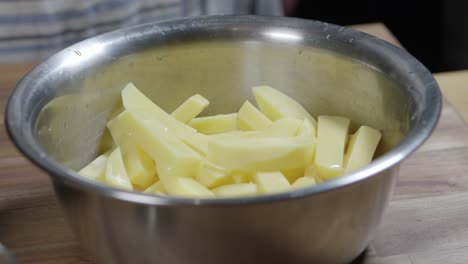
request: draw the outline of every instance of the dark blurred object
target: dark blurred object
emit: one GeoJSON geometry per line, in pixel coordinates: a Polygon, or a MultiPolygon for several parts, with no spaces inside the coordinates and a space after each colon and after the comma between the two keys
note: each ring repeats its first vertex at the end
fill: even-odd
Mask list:
{"type": "Polygon", "coordinates": [[[297,9],[291,14],[293,16],[324,21],[341,25],[348,25],[373,22],[383,22],[396,36],[405,48],[427,66],[433,72],[461,69],[468,67],[468,1],[449,1],[437,0],[431,1],[415,0],[411,1],[401,0],[372,0],[350,1],[331,0],[323,1],[298,0],[297,9]]]}
{"type": "Polygon", "coordinates": [[[443,55],[449,69],[464,69],[468,68],[468,1],[444,1],[445,6],[443,15],[444,22],[444,33],[442,37],[444,38],[444,44],[443,55]]]}

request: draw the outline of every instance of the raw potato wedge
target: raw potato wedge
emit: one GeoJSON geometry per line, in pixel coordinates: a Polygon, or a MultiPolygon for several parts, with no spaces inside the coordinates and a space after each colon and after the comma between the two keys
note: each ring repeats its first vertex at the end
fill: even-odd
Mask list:
{"type": "Polygon", "coordinates": [[[192,134],[187,134],[183,137],[179,138],[187,145],[200,154],[204,156],[206,156],[208,148],[208,145],[209,137],[203,134],[199,133],[190,133],[192,134]]]}
{"type": "Polygon", "coordinates": [[[314,125],[306,118],[304,118],[300,128],[299,129],[297,133],[297,136],[301,136],[313,138],[313,140],[316,140],[316,129],[314,125]]]}
{"type": "Polygon", "coordinates": [[[317,184],[323,182],[323,181],[318,172],[316,169],[314,164],[312,164],[305,168],[304,175],[305,177],[309,177],[314,179],[317,184]]]}
{"type": "Polygon", "coordinates": [[[297,119],[289,118],[284,118],[276,121],[267,126],[266,128],[260,131],[248,131],[241,134],[241,137],[256,137],[254,138],[263,137],[295,137],[302,124],[302,121],[297,119]]]}
{"type": "Polygon", "coordinates": [[[248,172],[244,172],[236,171],[231,173],[232,180],[233,180],[235,184],[244,183],[249,183],[251,180],[253,175],[250,175],[252,174],[248,172]]]}
{"type": "Polygon", "coordinates": [[[254,177],[255,182],[258,187],[259,193],[266,194],[270,194],[274,193],[285,192],[291,189],[291,186],[289,182],[286,178],[282,173],[277,171],[278,172],[257,172],[254,177]]]}
{"type": "Polygon", "coordinates": [[[200,198],[210,198],[214,197],[214,193],[193,178],[170,177],[164,180],[167,180],[163,184],[168,194],[181,197],[200,198]]]}
{"type": "Polygon", "coordinates": [[[108,158],[111,152],[112,151],[107,151],[107,152],[99,156],[86,166],[77,173],[89,179],[94,180],[101,182],[105,182],[106,168],[108,158]]]}
{"type": "Polygon", "coordinates": [[[195,133],[196,130],[185,124],[179,121],[172,116],[167,113],[154,103],[141,92],[130,82],[121,92],[122,96],[122,100],[124,107],[127,111],[131,111],[132,109],[141,110],[138,112],[147,112],[147,113],[166,125],[167,129],[172,130],[175,134],[180,135],[186,133],[195,133]]]}
{"type": "Polygon", "coordinates": [[[205,135],[199,134],[195,136],[196,130],[174,118],[159,107],[148,98],[131,83],[129,83],[122,91],[122,101],[125,109],[130,112],[135,112],[137,113],[146,112],[146,118],[149,120],[154,119],[156,121],[164,124],[167,131],[174,134],[184,142],[197,151],[206,151],[206,139],[204,139],[205,135]]]}
{"type": "Polygon", "coordinates": [[[237,120],[239,129],[246,131],[250,131],[263,130],[273,122],[247,100],[242,106],[239,111],[237,116],[237,120]]]}
{"type": "Polygon", "coordinates": [[[226,114],[211,116],[195,118],[191,120],[188,124],[199,132],[205,134],[213,134],[222,133],[230,131],[234,131],[238,129],[237,124],[237,112],[232,114],[226,114]]]}
{"type": "Polygon", "coordinates": [[[327,179],[335,178],[344,172],[343,165],[345,146],[346,140],[348,135],[348,131],[350,123],[349,119],[343,117],[333,116],[319,116],[318,119],[317,145],[315,155],[315,167],[322,178],[327,179]]]}
{"type": "Polygon", "coordinates": [[[147,188],[142,192],[149,194],[167,195],[167,191],[165,190],[164,186],[161,181],[158,181],[147,188]]]}
{"type": "Polygon", "coordinates": [[[139,148],[134,146],[122,148],[124,147],[122,145],[121,149],[123,153],[123,158],[126,170],[132,184],[140,189],[145,189],[151,185],[155,181],[156,173],[156,169],[155,164],[151,157],[139,148]]]}
{"type": "Polygon", "coordinates": [[[198,94],[195,95],[190,97],[175,110],[173,111],[171,115],[176,119],[182,122],[183,123],[187,123],[200,114],[203,110],[207,108],[209,104],[208,100],[202,96],[198,94]]]}
{"type": "Polygon", "coordinates": [[[219,187],[217,186],[228,184],[233,182],[232,178],[230,175],[230,171],[211,162],[207,160],[203,160],[201,164],[200,168],[196,177],[196,180],[206,187],[210,188],[219,187]]]}
{"type": "Polygon", "coordinates": [[[133,190],[133,187],[131,183],[125,168],[121,153],[120,148],[116,148],[110,155],[107,161],[106,170],[106,174],[105,179],[108,184],[115,187],[128,190],[133,190]]]}
{"type": "Polygon", "coordinates": [[[292,137],[296,136],[299,129],[302,124],[302,121],[298,119],[288,118],[283,118],[274,122],[263,130],[261,134],[266,137],[292,137]]]}
{"type": "Polygon", "coordinates": [[[288,180],[291,183],[295,182],[298,178],[303,177],[305,173],[305,168],[303,167],[299,168],[297,168],[287,169],[281,170],[281,172],[288,180]]]}
{"type": "Polygon", "coordinates": [[[157,172],[160,178],[164,181],[163,176],[195,177],[201,161],[201,156],[172,134],[168,132],[163,124],[150,116],[148,112],[134,110],[131,112],[125,111],[109,122],[107,126],[113,135],[117,131],[125,131],[117,133],[123,133],[127,135],[128,139],[136,145],[140,146],[151,158],[157,162],[157,172]]]}
{"type": "Polygon", "coordinates": [[[284,169],[304,167],[310,162],[314,149],[314,142],[301,137],[286,137],[284,138],[243,138],[215,139],[210,141],[208,147],[208,153],[207,158],[212,162],[230,170],[245,171],[275,171],[284,169]]]}
{"type": "Polygon", "coordinates": [[[144,189],[151,185],[155,181],[156,168],[154,162],[151,157],[136,145],[130,141],[130,137],[127,136],[125,129],[121,129],[120,127],[113,127],[111,133],[113,139],[116,145],[120,147],[127,173],[132,183],[133,184],[140,189],[144,189]]]}
{"type": "Polygon", "coordinates": [[[350,172],[358,169],[370,163],[373,157],[382,135],[381,135],[380,131],[367,126],[361,126],[357,131],[351,138],[348,145],[344,160],[345,172],[350,172]]]}
{"type": "Polygon", "coordinates": [[[249,131],[243,132],[245,131],[234,130],[236,131],[232,131],[221,133],[208,135],[208,138],[211,139],[223,139],[235,137],[239,137],[246,133],[256,133],[256,131],[249,131]]]}
{"type": "MultiPolygon", "coordinates": [[[[303,122],[297,133],[298,138],[299,137],[303,137],[307,138],[311,140],[316,144],[317,137],[316,136],[316,129],[312,123],[306,118],[304,118],[303,122]]],[[[313,161],[315,157],[315,150],[312,157],[310,163],[313,163],[313,161]]]]}
{"type": "Polygon", "coordinates": [[[239,197],[254,196],[258,194],[258,192],[256,184],[252,183],[237,183],[239,184],[234,184],[224,185],[217,188],[213,189],[213,193],[214,193],[216,197],[221,197],[225,198],[234,197],[239,197]]]}
{"type": "Polygon", "coordinates": [[[296,189],[305,188],[316,185],[317,184],[313,177],[302,177],[300,178],[299,178],[292,184],[292,188],[296,189]]]}
{"type": "Polygon", "coordinates": [[[253,93],[258,105],[261,110],[267,117],[273,121],[283,118],[294,118],[302,120],[306,117],[316,127],[316,120],[305,110],[303,106],[288,96],[279,91],[268,86],[257,86],[252,88],[253,93]]]}

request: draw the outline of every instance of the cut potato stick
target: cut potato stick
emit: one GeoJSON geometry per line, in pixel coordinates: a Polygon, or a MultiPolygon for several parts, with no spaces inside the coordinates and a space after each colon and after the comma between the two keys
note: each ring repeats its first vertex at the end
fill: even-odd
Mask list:
{"type": "Polygon", "coordinates": [[[314,143],[304,138],[294,137],[287,137],[283,138],[238,138],[214,140],[209,141],[207,158],[211,161],[230,170],[249,171],[273,171],[292,168],[304,167],[310,162],[314,149],[314,143]]]}
{"type": "Polygon", "coordinates": [[[272,123],[260,131],[249,131],[241,133],[241,137],[253,137],[257,138],[264,137],[292,137],[296,136],[298,131],[302,124],[301,120],[290,118],[284,118],[276,121],[272,123]]]}
{"type": "Polygon", "coordinates": [[[200,168],[196,177],[196,180],[208,188],[212,188],[231,183],[233,183],[232,177],[230,175],[230,171],[207,160],[203,160],[201,164],[200,168]]]}
{"type": "Polygon", "coordinates": [[[202,96],[198,94],[195,95],[190,97],[175,110],[173,111],[171,115],[176,119],[183,123],[187,123],[200,114],[203,110],[207,108],[209,104],[208,100],[202,96]]]}
{"type": "Polygon", "coordinates": [[[249,183],[251,180],[253,175],[251,174],[253,173],[245,172],[235,171],[231,173],[232,180],[233,180],[235,184],[244,183],[249,183]]]}
{"type": "Polygon", "coordinates": [[[115,187],[128,190],[133,190],[133,187],[131,183],[125,168],[121,153],[120,148],[116,148],[110,155],[107,162],[106,169],[106,174],[105,179],[108,184],[115,187]]]}
{"type": "Polygon", "coordinates": [[[106,167],[108,158],[111,152],[112,151],[108,151],[103,154],[99,156],[78,172],[78,174],[79,174],[89,179],[101,182],[105,182],[106,167]]]}
{"type": "Polygon", "coordinates": [[[141,92],[130,82],[121,92],[122,96],[122,101],[125,109],[129,111],[133,109],[139,110],[139,112],[147,112],[149,117],[151,116],[166,125],[167,129],[174,131],[172,132],[178,135],[178,136],[185,133],[195,133],[196,130],[185,124],[179,121],[172,116],[167,113],[154,103],[141,92]]]}
{"type": "Polygon", "coordinates": [[[149,194],[167,195],[167,192],[163,185],[161,181],[158,181],[147,188],[142,192],[149,194]]]}
{"type": "Polygon", "coordinates": [[[306,118],[304,118],[302,123],[297,133],[297,136],[301,136],[313,138],[313,140],[316,140],[316,129],[314,125],[306,118]]]}
{"type": "Polygon", "coordinates": [[[323,182],[323,180],[320,176],[314,164],[312,164],[305,168],[304,175],[305,177],[309,177],[314,179],[314,180],[317,184],[323,182]]]}
{"type": "Polygon", "coordinates": [[[168,194],[175,196],[191,198],[210,198],[214,197],[214,193],[194,179],[190,178],[173,177],[167,178],[161,177],[161,179],[164,179],[163,184],[168,194]]]}
{"type": "Polygon", "coordinates": [[[301,168],[297,168],[287,169],[281,170],[281,172],[288,180],[291,183],[295,182],[298,178],[303,177],[305,173],[305,168],[303,167],[299,167],[301,168]]]}
{"type": "Polygon", "coordinates": [[[239,129],[246,131],[250,131],[263,130],[273,122],[247,100],[239,110],[237,118],[238,125],[239,129]]]}
{"type": "Polygon", "coordinates": [[[232,114],[226,114],[211,116],[195,118],[191,120],[188,124],[199,132],[205,134],[214,134],[227,132],[234,131],[238,129],[237,124],[237,112],[232,114]]]}
{"type": "Polygon", "coordinates": [[[179,121],[167,113],[154,103],[136,88],[133,84],[129,83],[122,91],[122,101],[126,110],[132,112],[147,112],[146,119],[153,119],[164,124],[167,131],[172,133],[196,151],[206,155],[207,141],[208,140],[205,135],[197,134],[195,129],[179,121]]]}
{"type": "Polygon", "coordinates": [[[218,197],[228,198],[231,197],[241,197],[254,196],[258,194],[258,192],[256,184],[252,183],[240,183],[238,184],[230,184],[221,186],[217,188],[213,189],[213,193],[218,197]]]}
{"type": "Polygon", "coordinates": [[[300,177],[302,178],[298,178],[292,185],[292,188],[297,189],[305,188],[313,186],[317,184],[314,178],[310,177],[300,177]]]}
{"type": "Polygon", "coordinates": [[[125,111],[108,123],[108,127],[112,134],[116,131],[122,130],[135,145],[141,146],[146,153],[148,153],[157,164],[157,171],[162,180],[162,175],[168,176],[189,177],[195,177],[201,161],[201,156],[176,137],[167,131],[164,125],[153,118],[147,118],[148,114],[147,112],[132,110],[133,112],[125,111]]]}
{"type": "Polygon", "coordinates": [[[152,158],[146,153],[138,147],[134,146],[129,146],[121,149],[126,170],[132,184],[136,187],[140,189],[145,189],[155,182],[156,174],[156,169],[155,164],[152,158]]]}
{"type": "Polygon", "coordinates": [[[333,116],[318,116],[318,123],[317,144],[315,156],[315,167],[320,175],[325,179],[331,179],[343,173],[343,163],[346,140],[350,123],[349,119],[343,117],[333,116]]]}
{"type": "Polygon", "coordinates": [[[277,171],[278,172],[257,172],[254,176],[254,180],[258,187],[259,193],[266,194],[270,194],[288,191],[291,187],[290,183],[282,173],[277,171]]]}
{"type": "Polygon", "coordinates": [[[357,131],[351,138],[348,145],[344,160],[345,172],[350,172],[358,169],[370,163],[381,138],[381,133],[377,130],[367,126],[361,126],[357,131]]]}
{"type": "Polygon", "coordinates": [[[306,117],[315,127],[317,122],[299,103],[283,93],[279,91],[268,86],[258,86],[252,88],[253,93],[258,105],[261,110],[267,117],[273,121],[283,118],[294,118],[302,120],[306,117]]]}

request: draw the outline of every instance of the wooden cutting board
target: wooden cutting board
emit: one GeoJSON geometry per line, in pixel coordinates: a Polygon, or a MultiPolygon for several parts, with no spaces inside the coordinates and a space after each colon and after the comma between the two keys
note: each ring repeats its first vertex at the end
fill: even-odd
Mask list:
{"type": "MultiPolygon", "coordinates": [[[[393,198],[373,243],[367,251],[356,263],[375,264],[409,264],[468,263],[468,128],[459,114],[451,105],[445,102],[440,123],[429,141],[403,165],[393,198]]],[[[8,139],[1,118],[0,141],[0,240],[16,253],[21,263],[89,263],[86,256],[80,249],[54,196],[49,178],[19,154],[8,139]]],[[[0,65],[0,110],[3,114],[6,98],[20,77],[31,68],[32,64],[0,65]]],[[[382,24],[369,24],[355,27],[361,30],[366,31],[397,44],[399,43],[382,24]]],[[[437,76],[445,83],[459,83],[460,85],[468,83],[468,73],[462,72],[457,75],[444,74],[437,76]]],[[[468,100],[468,94],[458,86],[459,94],[444,85],[443,90],[454,103],[468,100]]],[[[459,110],[463,105],[456,105],[459,110]]]]}

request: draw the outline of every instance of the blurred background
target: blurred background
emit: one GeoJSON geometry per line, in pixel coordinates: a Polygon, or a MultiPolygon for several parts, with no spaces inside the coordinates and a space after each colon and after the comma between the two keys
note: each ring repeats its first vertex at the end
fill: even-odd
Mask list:
{"type": "Polygon", "coordinates": [[[419,0],[360,0],[352,1],[330,0],[325,1],[303,0],[0,0],[0,63],[38,61],[67,46],[88,37],[104,32],[141,23],[191,16],[219,14],[242,14],[283,15],[324,21],[341,25],[350,25],[375,22],[382,22],[387,26],[407,50],[420,60],[433,72],[463,69],[468,67],[468,1],[440,0],[427,1],[419,0]]]}

